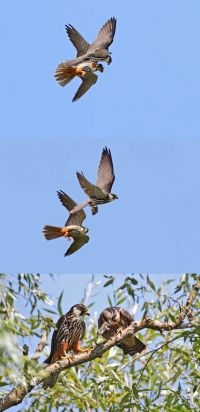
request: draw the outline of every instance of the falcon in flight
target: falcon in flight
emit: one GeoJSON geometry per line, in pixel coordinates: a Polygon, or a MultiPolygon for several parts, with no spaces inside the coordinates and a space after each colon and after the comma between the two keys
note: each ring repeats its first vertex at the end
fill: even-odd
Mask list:
{"type": "Polygon", "coordinates": [[[71,210],[70,213],[72,215],[76,213],[88,205],[91,207],[92,213],[94,216],[98,211],[98,205],[108,203],[118,198],[119,197],[115,194],[110,193],[115,179],[114,170],[111,153],[109,149],[105,147],[102,152],[101,160],[100,160],[96,185],[92,184],[87,180],[82,171],[81,173],[77,172],[77,177],[80,185],[87,195],[89,199],[78,205],[71,210]]]}
{"type": "MultiPolygon", "coordinates": [[[[107,307],[100,315],[98,321],[98,335],[101,335],[107,339],[108,339],[118,332],[120,329],[124,329],[128,327],[133,321],[132,317],[127,310],[120,307],[107,307]]],[[[143,351],[146,347],[136,336],[132,335],[123,339],[117,346],[123,350],[124,354],[128,354],[132,356],[143,351]]]]}
{"type": "MultiPolygon", "coordinates": [[[[86,217],[85,211],[81,210],[76,213],[72,215],[70,214],[66,222],[64,227],[58,227],[47,225],[44,226],[43,231],[44,235],[47,240],[51,240],[60,237],[65,237],[69,239],[73,238],[73,242],[64,255],[64,256],[68,256],[72,254],[82,247],[86,243],[89,241],[89,236],[86,235],[88,228],[82,226],[82,222],[86,217]]],[[[64,207],[69,211],[78,205],[63,191],[58,191],[57,193],[60,200],[64,207]]]]}
{"type": "Polygon", "coordinates": [[[98,76],[93,72],[98,71],[103,72],[103,65],[98,62],[101,61],[106,61],[109,65],[112,60],[108,48],[113,40],[116,28],[116,19],[113,17],[106,22],[99,32],[95,41],[90,45],[76,29],[71,25],[66,25],[66,31],[70,40],[76,49],[77,51],[77,55],[75,59],[59,64],[55,73],[55,77],[61,86],[65,86],[67,84],[76,76],[81,77],[82,82],[72,101],[78,100],[81,96],[87,92],[92,85],[96,83],[98,76]]]}
{"type": "MultiPolygon", "coordinates": [[[[67,356],[67,353],[71,350],[75,353],[85,352],[90,349],[82,349],[80,346],[80,342],[83,338],[85,333],[86,326],[84,320],[85,315],[90,315],[86,306],[82,304],[76,304],[64,315],[60,317],[56,324],[56,328],[53,333],[52,337],[51,346],[51,351],[49,357],[43,362],[49,365],[54,363],[58,361],[67,356]]],[[[59,374],[58,372],[46,379],[43,384],[43,388],[46,389],[49,387],[53,387],[55,384],[59,374]]]]}

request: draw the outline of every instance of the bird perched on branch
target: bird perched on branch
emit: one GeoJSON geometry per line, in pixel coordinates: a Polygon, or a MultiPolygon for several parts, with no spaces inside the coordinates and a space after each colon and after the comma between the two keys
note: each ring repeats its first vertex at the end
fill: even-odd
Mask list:
{"type": "MultiPolygon", "coordinates": [[[[64,227],[58,227],[47,225],[44,226],[43,231],[44,236],[47,240],[51,240],[62,236],[69,239],[73,238],[73,242],[64,255],[64,256],[68,256],[72,254],[82,247],[85,244],[89,241],[89,236],[86,235],[89,229],[81,225],[86,216],[85,211],[81,210],[76,213],[72,215],[70,214],[66,222],[64,227]]],[[[77,205],[66,193],[62,191],[58,191],[57,193],[60,200],[63,205],[69,212],[77,205]]]]}
{"type": "MultiPolygon", "coordinates": [[[[79,353],[88,351],[89,349],[84,349],[80,347],[80,342],[84,336],[86,327],[84,319],[86,315],[89,316],[88,308],[82,304],[76,304],[64,315],[60,317],[56,324],[56,328],[53,333],[52,337],[51,346],[51,351],[49,357],[43,362],[49,365],[54,363],[60,360],[65,357],[67,357],[67,353],[71,350],[75,353],[79,353]]],[[[48,378],[44,380],[43,384],[43,388],[46,389],[49,387],[53,387],[55,384],[59,374],[59,372],[54,374],[48,378]]]]}
{"type": "Polygon", "coordinates": [[[78,205],[71,210],[70,213],[72,215],[76,213],[88,205],[91,207],[92,213],[94,216],[98,211],[98,205],[108,203],[118,198],[117,194],[110,193],[115,179],[113,163],[111,153],[109,149],[105,147],[102,152],[101,160],[100,160],[96,185],[92,184],[87,180],[82,171],[81,173],[77,172],[77,177],[80,185],[87,195],[88,195],[89,199],[78,205]]]}
{"type": "Polygon", "coordinates": [[[103,72],[103,65],[98,62],[101,61],[106,61],[109,65],[112,60],[108,49],[112,42],[115,34],[116,26],[116,19],[113,17],[108,20],[100,30],[95,41],[90,45],[76,29],[71,25],[66,25],[66,31],[70,40],[76,49],[77,51],[77,55],[75,59],[67,61],[58,65],[54,76],[61,86],[64,86],[77,76],[83,81],[72,100],[73,102],[77,100],[87,92],[92,85],[96,83],[98,76],[94,72],[98,71],[103,72]]]}
{"type": "MultiPolygon", "coordinates": [[[[115,335],[119,330],[127,328],[133,321],[132,317],[127,310],[120,307],[107,307],[100,315],[98,321],[98,335],[102,335],[104,338],[108,339],[115,335]]],[[[121,342],[116,345],[123,350],[124,354],[128,354],[132,356],[143,351],[146,347],[135,335],[131,335],[131,336],[123,338],[121,342]]]]}

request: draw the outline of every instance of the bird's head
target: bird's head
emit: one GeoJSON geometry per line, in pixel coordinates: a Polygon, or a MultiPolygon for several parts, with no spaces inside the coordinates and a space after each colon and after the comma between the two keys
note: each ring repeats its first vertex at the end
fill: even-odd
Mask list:
{"type": "Polygon", "coordinates": [[[82,231],[82,234],[86,234],[89,230],[87,227],[83,227],[83,225],[81,229],[82,229],[81,233],[82,231]]]}
{"type": "Polygon", "coordinates": [[[111,200],[115,200],[119,198],[118,197],[116,194],[110,194],[110,198],[111,200]]]}
{"type": "Polygon", "coordinates": [[[112,62],[112,56],[111,58],[110,53],[105,59],[105,60],[109,66],[112,62]]]}
{"type": "Polygon", "coordinates": [[[77,304],[71,307],[70,311],[73,315],[74,316],[79,319],[83,319],[86,315],[89,316],[90,316],[90,314],[87,307],[85,305],[81,304],[77,304]]]}
{"type": "Polygon", "coordinates": [[[102,64],[98,64],[96,68],[96,70],[100,71],[101,72],[105,71],[104,70],[104,68],[102,64]]]}

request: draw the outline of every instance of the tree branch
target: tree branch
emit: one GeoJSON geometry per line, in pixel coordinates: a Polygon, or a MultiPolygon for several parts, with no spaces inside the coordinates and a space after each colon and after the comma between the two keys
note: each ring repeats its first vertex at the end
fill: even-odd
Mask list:
{"type": "MultiPolygon", "coordinates": [[[[104,353],[117,344],[124,338],[132,335],[143,329],[148,328],[160,331],[161,332],[179,329],[183,329],[182,325],[187,315],[197,296],[200,289],[200,276],[197,281],[193,286],[193,289],[188,296],[186,303],[182,307],[180,313],[174,322],[162,322],[155,320],[153,320],[148,316],[141,320],[136,322],[132,322],[127,328],[119,332],[108,340],[94,346],[91,350],[74,356],[70,360],[65,358],[43,369],[38,375],[34,377],[34,383],[19,386],[6,395],[4,399],[1,402],[1,407],[0,411],[4,411],[15,405],[21,403],[26,395],[34,388],[38,385],[45,379],[56,372],[60,372],[64,370],[90,361],[103,356],[104,353]]],[[[37,348],[36,351],[40,353],[40,347],[45,346],[46,341],[42,339],[37,348]]]]}

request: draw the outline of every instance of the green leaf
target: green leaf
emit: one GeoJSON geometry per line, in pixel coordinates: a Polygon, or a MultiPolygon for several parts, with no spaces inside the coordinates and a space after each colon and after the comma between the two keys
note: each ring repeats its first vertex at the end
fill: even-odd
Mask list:
{"type": "Polygon", "coordinates": [[[59,316],[60,314],[60,318],[63,314],[63,313],[61,305],[62,300],[64,291],[62,290],[61,294],[59,296],[57,305],[59,316]]]}

